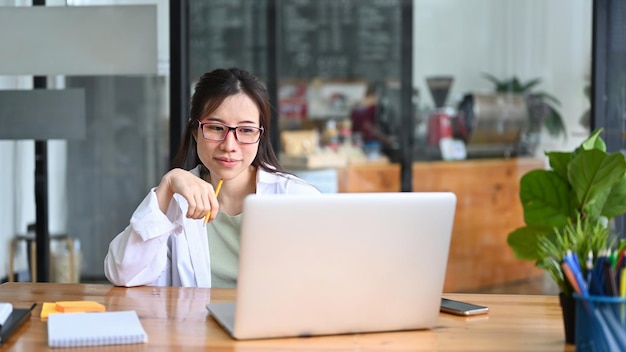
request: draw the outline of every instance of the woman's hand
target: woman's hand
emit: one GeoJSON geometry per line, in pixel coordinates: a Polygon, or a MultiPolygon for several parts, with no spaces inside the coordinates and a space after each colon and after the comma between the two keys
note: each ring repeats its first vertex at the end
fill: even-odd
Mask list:
{"type": "Polygon", "coordinates": [[[201,219],[211,210],[209,222],[213,220],[219,211],[219,204],[213,186],[199,177],[186,170],[177,168],[170,171],[163,176],[160,183],[157,187],[156,191],[160,209],[165,213],[175,192],[181,195],[187,200],[189,206],[186,216],[193,219],[201,219]]]}

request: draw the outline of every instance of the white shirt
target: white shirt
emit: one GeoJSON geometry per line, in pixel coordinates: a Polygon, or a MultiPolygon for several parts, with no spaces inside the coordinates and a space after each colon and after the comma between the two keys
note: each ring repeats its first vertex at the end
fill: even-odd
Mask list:
{"type": "MultiPolygon", "coordinates": [[[[104,269],[107,279],[116,286],[138,286],[142,285],[200,287],[211,287],[210,259],[206,229],[203,225],[203,219],[189,219],[185,216],[188,206],[186,199],[175,193],[165,215],[160,209],[154,187],[134,212],[128,226],[111,241],[104,263],[104,269]]],[[[321,193],[315,187],[292,175],[271,173],[258,169],[256,190],[256,194],[316,194],[321,193]]],[[[199,176],[200,166],[190,171],[199,176]]]]}

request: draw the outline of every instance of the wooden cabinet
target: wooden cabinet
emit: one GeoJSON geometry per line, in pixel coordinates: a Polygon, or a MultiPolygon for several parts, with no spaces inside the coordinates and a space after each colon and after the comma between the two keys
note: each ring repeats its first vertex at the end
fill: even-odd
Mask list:
{"type": "Polygon", "coordinates": [[[530,170],[544,168],[544,162],[536,159],[514,158],[510,159],[473,160],[454,162],[434,162],[414,163],[412,171],[413,191],[449,191],[457,194],[457,206],[449,255],[446,279],[444,288],[444,292],[467,292],[482,288],[539,276],[543,273],[533,263],[516,259],[506,241],[508,233],[524,224],[522,207],[519,198],[519,182],[522,176],[530,170]]]}
{"type": "Polygon", "coordinates": [[[399,164],[383,163],[367,163],[369,164],[352,165],[338,169],[338,192],[399,192],[401,189],[401,169],[399,164]]]}

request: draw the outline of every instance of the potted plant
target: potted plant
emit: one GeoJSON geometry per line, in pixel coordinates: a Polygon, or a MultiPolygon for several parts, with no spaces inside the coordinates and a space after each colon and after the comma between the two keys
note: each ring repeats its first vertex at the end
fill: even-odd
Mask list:
{"type": "MultiPolygon", "coordinates": [[[[547,170],[534,170],[527,173],[520,180],[520,198],[523,209],[525,226],[520,227],[508,234],[507,241],[518,259],[535,261],[536,266],[548,272],[561,290],[560,296],[562,305],[572,304],[571,294],[572,288],[563,273],[560,263],[568,248],[578,255],[579,263],[584,263],[590,250],[595,255],[602,249],[615,244],[615,235],[611,233],[610,226],[612,218],[626,213],[626,159],[621,152],[607,153],[605,144],[600,135],[603,129],[597,129],[583,143],[572,152],[546,152],[551,169],[547,170]]],[[[566,340],[573,343],[573,336],[568,336],[566,320],[566,340]]]]}
{"type": "Polygon", "coordinates": [[[494,91],[498,93],[511,93],[523,95],[526,103],[528,115],[528,122],[522,138],[522,152],[532,154],[538,143],[541,130],[545,128],[549,135],[555,137],[566,136],[566,130],[564,122],[557,108],[561,102],[555,97],[545,92],[532,90],[542,81],[538,78],[532,79],[526,82],[522,82],[515,76],[506,80],[501,80],[490,74],[484,74],[484,77],[494,84],[494,91]]]}

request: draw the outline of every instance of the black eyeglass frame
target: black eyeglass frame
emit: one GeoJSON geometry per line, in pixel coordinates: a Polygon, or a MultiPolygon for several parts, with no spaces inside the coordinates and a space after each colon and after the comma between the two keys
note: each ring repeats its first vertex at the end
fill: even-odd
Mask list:
{"type": "Polygon", "coordinates": [[[221,141],[225,140],[231,130],[234,132],[235,140],[240,144],[254,144],[259,142],[264,132],[264,127],[246,126],[231,126],[218,122],[210,121],[212,122],[204,122],[204,123],[197,119],[199,126],[198,126],[204,139],[211,141],[221,141]],[[227,130],[222,139],[213,139],[207,138],[204,134],[203,126],[208,124],[224,126],[227,130]],[[244,142],[240,141],[237,132],[237,128],[250,128],[259,130],[260,132],[256,141],[252,142],[244,142]]]}

